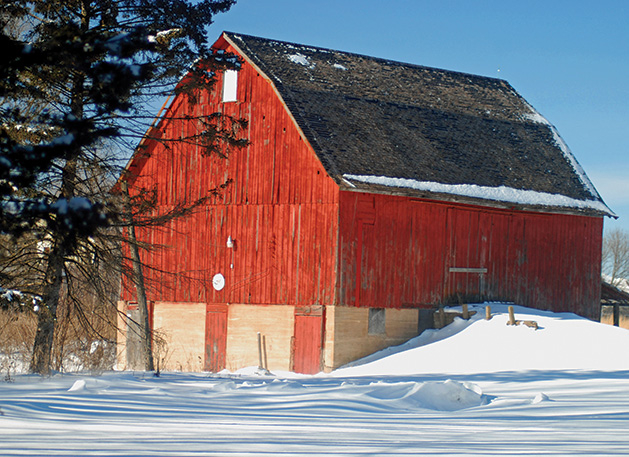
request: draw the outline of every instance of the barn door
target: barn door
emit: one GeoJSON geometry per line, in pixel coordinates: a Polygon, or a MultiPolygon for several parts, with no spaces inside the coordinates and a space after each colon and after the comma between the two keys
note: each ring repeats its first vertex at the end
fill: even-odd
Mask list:
{"type": "Polygon", "coordinates": [[[321,371],[323,336],[324,310],[323,306],[317,305],[318,306],[295,307],[295,323],[293,343],[293,371],[306,374],[314,374],[321,371]]]}
{"type": "Polygon", "coordinates": [[[447,243],[445,297],[446,301],[454,303],[461,301],[465,302],[482,300],[486,291],[485,283],[487,276],[487,260],[490,216],[480,211],[464,210],[457,208],[449,208],[447,216],[447,243]]]}
{"type": "Polygon", "coordinates": [[[205,371],[216,372],[223,370],[225,368],[226,352],[227,322],[227,305],[221,304],[206,304],[206,319],[205,342],[206,349],[205,354],[205,371]]]}

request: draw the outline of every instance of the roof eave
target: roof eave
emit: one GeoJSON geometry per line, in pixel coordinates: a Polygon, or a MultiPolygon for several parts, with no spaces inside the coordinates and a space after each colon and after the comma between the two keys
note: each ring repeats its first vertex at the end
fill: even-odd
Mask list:
{"type": "Polygon", "coordinates": [[[341,178],[339,185],[341,191],[370,193],[382,195],[401,196],[426,201],[445,203],[454,203],[486,208],[517,211],[530,212],[574,215],[596,217],[602,217],[606,216],[615,219],[619,218],[611,209],[601,210],[593,208],[584,208],[554,205],[528,204],[494,200],[447,193],[426,191],[408,188],[384,186],[385,185],[359,183],[341,178]]]}

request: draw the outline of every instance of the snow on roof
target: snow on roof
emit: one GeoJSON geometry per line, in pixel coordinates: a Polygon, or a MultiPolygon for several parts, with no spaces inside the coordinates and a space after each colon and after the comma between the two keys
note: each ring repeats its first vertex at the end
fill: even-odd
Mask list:
{"type": "Polygon", "coordinates": [[[558,194],[552,194],[528,190],[516,189],[504,186],[496,187],[489,187],[466,184],[455,185],[421,181],[409,179],[378,176],[365,176],[345,174],[343,178],[347,180],[379,185],[390,187],[405,188],[436,193],[448,194],[486,200],[536,206],[587,209],[615,216],[613,212],[600,200],[578,200],[558,194]]]}
{"type": "Polygon", "coordinates": [[[553,124],[552,124],[531,105],[526,102],[531,111],[531,114],[524,114],[525,118],[539,124],[543,124],[549,127],[553,135],[554,140],[556,144],[560,149],[566,158],[572,166],[582,182],[591,194],[600,197],[600,196],[594,186],[577,160],[553,124]]]}
{"type": "Polygon", "coordinates": [[[302,54],[298,53],[296,54],[290,54],[288,57],[289,60],[294,63],[310,68],[314,68],[314,64],[311,63],[308,57],[302,54]]]}
{"type": "Polygon", "coordinates": [[[347,176],[354,176],[362,191],[379,193],[382,189],[368,187],[372,183],[395,187],[445,193],[529,205],[555,206],[582,212],[593,211],[614,217],[555,128],[504,80],[433,68],[333,50],[226,32],[222,35],[275,84],[278,93],[328,173],[341,187],[347,187],[347,176]]]}

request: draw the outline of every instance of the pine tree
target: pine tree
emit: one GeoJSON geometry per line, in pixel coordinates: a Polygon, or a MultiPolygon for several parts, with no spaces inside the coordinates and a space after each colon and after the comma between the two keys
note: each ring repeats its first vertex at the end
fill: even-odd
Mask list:
{"type": "MultiPolygon", "coordinates": [[[[126,151],[132,150],[147,129],[152,117],[146,107],[175,88],[193,97],[196,89],[213,85],[215,70],[238,67],[237,60],[215,55],[206,47],[206,29],[215,14],[229,10],[234,0],[18,0],[2,6],[0,13],[3,31],[0,43],[8,53],[8,63],[0,69],[1,128],[0,137],[0,232],[12,236],[32,236],[46,245],[30,291],[41,298],[31,368],[34,373],[49,373],[57,312],[62,285],[87,276],[95,259],[115,249],[103,239],[114,238],[111,227],[124,225],[123,206],[114,203],[107,188],[126,151]],[[9,33],[17,24],[23,25],[19,34],[9,33]]],[[[206,119],[207,130],[187,140],[197,142],[211,152],[218,129],[212,119],[206,119]]]]}

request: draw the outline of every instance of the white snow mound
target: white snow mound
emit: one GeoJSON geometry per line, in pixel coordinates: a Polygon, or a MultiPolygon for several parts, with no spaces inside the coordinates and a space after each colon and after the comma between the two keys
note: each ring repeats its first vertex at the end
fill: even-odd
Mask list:
{"type": "Polygon", "coordinates": [[[365,392],[365,396],[390,404],[395,402],[400,409],[409,409],[420,408],[441,411],[455,411],[487,404],[478,385],[450,380],[445,381],[409,382],[395,383],[395,384],[380,382],[371,384],[371,389],[365,392]]]}
{"type": "Polygon", "coordinates": [[[82,391],[85,390],[86,386],[86,381],[81,379],[74,382],[72,386],[68,389],[68,392],[82,391]]]}
{"type": "Polygon", "coordinates": [[[386,349],[335,371],[331,375],[341,377],[356,376],[438,374],[467,374],[509,372],[573,370],[629,370],[629,357],[618,357],[618,353],[609,348],[629,347],[629,330],[594,322],[571,313],[555,313],[518,306],[514,306],[516,320],[523,321],[528,320],[537,322],[539,330],[522,325],[508,326],[508,304],[491,303],[492,317],[489,321],[485,320],[485,304],[469,306],[476,313],[468,322],[458,318],[450,325],[440,330],[430,330],[400,346],[386,349]]]}

